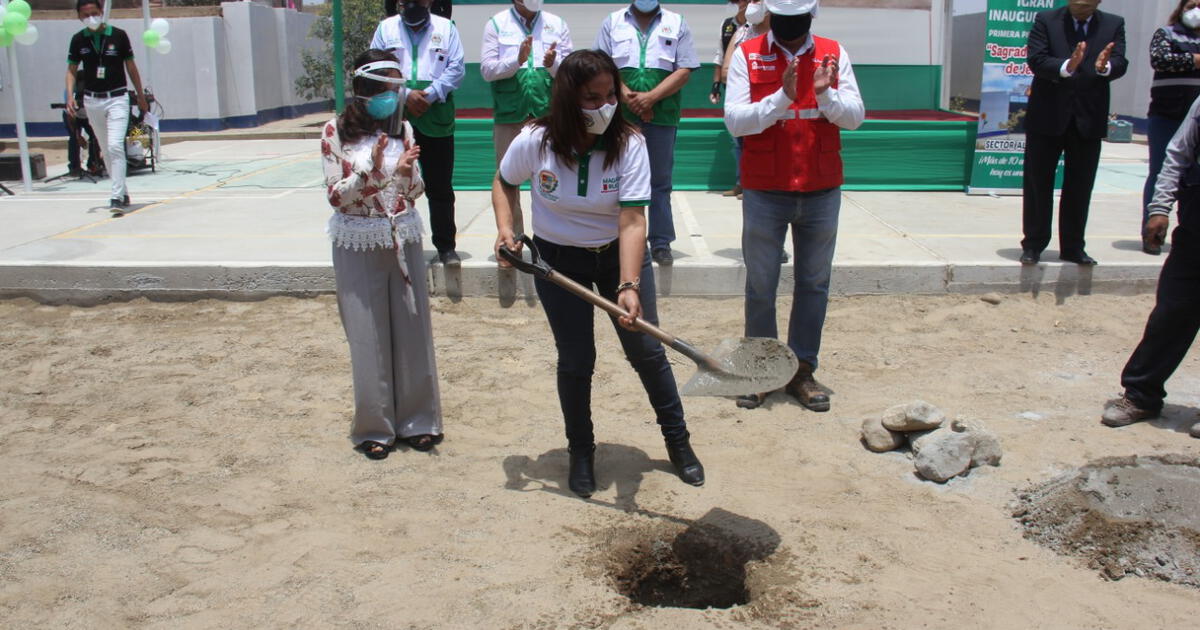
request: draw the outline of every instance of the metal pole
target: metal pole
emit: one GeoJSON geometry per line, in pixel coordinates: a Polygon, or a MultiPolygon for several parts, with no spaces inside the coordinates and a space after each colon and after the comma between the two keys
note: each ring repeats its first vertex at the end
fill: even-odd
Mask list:
{"type": "MultiPolygon", "coordinates": [[[[17,132],[23,184],[23,188],[26,193],[32,192],[32,176],[28,142],[26,131],[19,71],[16,48],[18,44],[14,41],[8,47],[8,57],[15,104],[16,128],[17,132]]],[[[0,6],[7,8],[8,0],[0,0],[0,6]]]]}
{"type": "Polygon", "coordinates": [[[339,114],[343,111],[344,105],[344,56],[343,47],[342,4],[341,0],[332,0],[333,59],[334,71],[334,89],[335,111],[339,114]]]}
{"type": "MultiPolygon", "coordinates": [[[[153,72],[152,73],[153,64],[152,55],[153,51],[147,48],[146,61],[146,72],[143,81],[143,88],[148,89],[151,83],[153,72]]],[[[151,19],[149,0],[142,0],[142,8],[144,27],[143,32],[150,29],[151,19]]]]}

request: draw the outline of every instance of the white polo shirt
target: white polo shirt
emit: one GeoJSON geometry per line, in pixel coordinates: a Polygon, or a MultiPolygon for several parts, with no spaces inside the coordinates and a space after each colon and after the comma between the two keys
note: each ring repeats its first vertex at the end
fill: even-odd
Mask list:
{"type": "Polygon", "coordinates": [[[543,149],[544,128],[534,125],[525,127],[513,141],[500,164],[499,175],[506,184],[517,186],[526,181],[531,181],[533,231],[538,237],[559,245],[582,247],[598,247],[612,242],[618,238],[618,218],[621,207],[648,206],[651,194],[649,161],[644,137],[636,132],[630,135],[623,154],[609,169],[604,167],[606,151],[597,147],[580,158],[574,166],[565,166],[548,147],[543,149]]]}

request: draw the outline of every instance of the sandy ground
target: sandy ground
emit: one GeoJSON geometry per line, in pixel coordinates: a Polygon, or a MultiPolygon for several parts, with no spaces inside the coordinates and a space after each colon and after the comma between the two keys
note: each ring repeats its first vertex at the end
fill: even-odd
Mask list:
{"type": "MultiPolygon", "coordinates": [[[[1146,579],[1105,580],[1095,571],[1024,539],[1010,507],[1016,491],[1099,457],[1140,454],[1200,454],[1200,441],[1185,434],[1200,408],[1200,352],[1194,350],[1168,387],[1174,394],[1166,419],[1114,431],[1098,424],[1100,408],[1118,389],[1118,372],[1140,334],[1153,297],[1059,297],[1010,296],[996,306],[971,297],[867,297],[838,299],[831,305],[821,380],[835,392],[832,412],[814,415],[777,394],[764,409],[743,412],[724,399],[686,399],[694,444],[708,471],[708,484],[697,490],[674,478],[637,381],[603,320],[595,393],[601,491],[587,502],[565,492],[565,452],[554,390],[553,347],[541,310],[523,303],[501,310],[492,299],[437,300],[434,322],[448,438],[433,454],[401,451],[378,463],[351,451],[346,435],[352,406],[347,351],[332,297],[255,302],[125,303],[86,308],[0,301],[0,619],[5,627],[114,628],[344,627],[635,628],[1150,628],[1191,627],[1200,613],[1200,591],[1146,579]],[[751,603],[723,611],[640,607],[616,592],[610,570],[630,547],[672,534],[712,512],[754,519],[778,535],[775,553],[748,566],[751,603]],[[919,396],[955,414],[982,420],[1004,440],[1004,464],[940,486],[917,480],[903,454],[872,455],[857,440],[861,417],[919,396]]],[[[706,347],[741,330],[741,301],[668,298],[661,303],[665,327],[706,347]]],[[[674,356],[677,378],[685,379],[692,366],[674,356]]]]}

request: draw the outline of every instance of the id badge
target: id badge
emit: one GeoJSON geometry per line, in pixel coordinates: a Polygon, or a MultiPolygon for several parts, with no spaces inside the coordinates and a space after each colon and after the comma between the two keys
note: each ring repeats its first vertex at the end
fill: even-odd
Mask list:
{"type": "Polygon", "coordinates": [[[106,67],[101,66],[97,69],[96,76],[96,80],[104,80],[106,77],[106,67]]]}

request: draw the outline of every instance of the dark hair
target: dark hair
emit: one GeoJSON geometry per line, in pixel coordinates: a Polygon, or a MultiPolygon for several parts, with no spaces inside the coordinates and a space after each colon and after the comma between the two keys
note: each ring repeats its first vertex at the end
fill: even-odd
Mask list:
{"type": "Polygon", "coordinates": [[[94,5],[103,10],[103,5],[101,0],[77,0],[76,7],[77,14],[84,7],[88,5],[94,5]]]}
{"type": "MultiPolygon", "coordinates": [[[[390,84],[362,77],[354,77],[351,83],[353,95],[346,104],[338,122],[339,139],[343,144],[355,142],[363,137],[381,129],[385,121],[377,121],[367,113],[365,101],[354,96],[370,97],[389,89],[390,84]]],[[[381,61],[396,61],[395,55],[389,50],[369,49],[355,58],[353,66],[356,70],[366,64],[381,61]]]]}
{"type": "MultiPolygon", "coordinates": [[[[580,92],[586,84],[600,74],[607,73],[611,75],[617,92],[618,108],[622,105],[620,88],[622,84],[618,69],[610,56],[602,51],[584,49],[573,52],[563,60],[555,76],[551,97],[549,113],[533,123],[547,130],[543,142],[543,149],[548,148],[565,165],[574,165],[576,161],[575,151],[577,147],[584,145],[588,139],[580,103],[580,92]]],[[[611,167],[622,155],[629,137],[635,133],[635,127],[618,111],[602,136],[606,153],[604,163],[605,168],[611,167]]]]}
{"type": "Polygon", "coordinates": [[[1190,1],[1188,0],[1180,0],[1177,6],[1170,15],[1167,22],[1168,25],[1174,25],[1180,22],[1185,5],[1190,1]]]}

